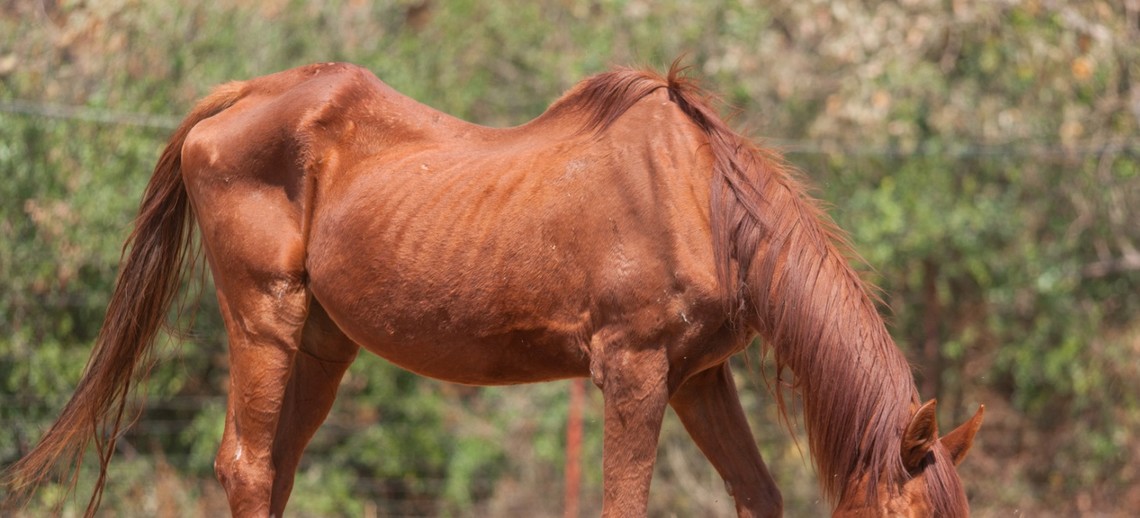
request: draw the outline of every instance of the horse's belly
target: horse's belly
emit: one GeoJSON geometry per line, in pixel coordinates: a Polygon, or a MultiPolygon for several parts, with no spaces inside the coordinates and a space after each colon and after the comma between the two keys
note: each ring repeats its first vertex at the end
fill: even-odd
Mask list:
{"type": "Polygon", "coordinates": [[[528,383],[588,375],[588,362],[585,353],[575,353],[563,344],[534,341],[520,336],[504,336],[491,339],[474,340],[470,339],[415,341],[394,341],[374,340],[362,343],[365,348],[403,368],[421,375],[452,382],[476,385],[496,385],[528,383]]]}
{"type": "Polygon", "coordinates": [[[310,290],[337,326],[357,344],[399,366],[422,375],[453,382],[484,385],[527,383],[586,375],[588,371],[588,316],[569,313],[562,308],[523,303],[526,299],[520,296],[513,303],[476,290],[446,289],[429,279],[413,282],[406,278],[393,280],[391,272],[357,278],[352,271],[340,271],[331,276],[311,271],[310,290]]]}

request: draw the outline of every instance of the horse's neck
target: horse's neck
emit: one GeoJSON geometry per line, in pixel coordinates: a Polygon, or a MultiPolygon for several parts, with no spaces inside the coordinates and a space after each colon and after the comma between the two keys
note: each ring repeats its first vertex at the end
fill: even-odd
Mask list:
{"type": "Polygon", "coordinates": [[[803,404],[804,419],[813,456],[829,491],[839,493],[852,475],[889,466],[898,451],[899,435],[909,416],[909,408],[917,395],[908,364],[890,336],[867,288],[848,264],[834,231],[818,208],[784,184],[770,184],[765,197],[766,208],[760,228],[763,235],[748,277],[755,317],[754,324],[773,349],[778,367],[790,369],[803,404]]]}

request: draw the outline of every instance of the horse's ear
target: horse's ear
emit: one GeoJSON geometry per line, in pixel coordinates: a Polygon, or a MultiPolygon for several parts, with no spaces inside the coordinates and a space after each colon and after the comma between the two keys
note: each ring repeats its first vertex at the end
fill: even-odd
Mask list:
{"type": "Polygon", "coordinates": [[[913,417],[902,438],[901,453],[903,464],[908,471],[913,471],[920,467],[923,460],[933,447],[938,439],[938,433],[936,419],[936,400],[932,399],[920,407],[913,417]]]}
{"type": "Polygon", "coordinates": [[[946,447],[955,465],[959,465],[964,459],[972,445],[975,436],[983,422],[984,409],[984,405],[980,405],[974,416],[954,430],[950,432],[941,439],[942,444],[946,447]]]}

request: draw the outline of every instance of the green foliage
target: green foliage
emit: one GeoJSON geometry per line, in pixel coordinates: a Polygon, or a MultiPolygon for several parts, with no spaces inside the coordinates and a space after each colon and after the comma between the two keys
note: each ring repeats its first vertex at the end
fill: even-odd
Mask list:
{"type": "MultiPolygon", "coordinates": [[[[1135,8],[1119,2],[810,2],[710,2],[625,0],[504,2],[399,0],[392,2],[266,0],[249,3],[17,2],[0,19],[0,316],[0,465],[18,458],[50,422],[76,383],[99,327],[139,194],[173,124],[212,86],[317,61],[344,60],[362,64],[397,89],[433,107],[482,124],[506,127],[528,121],[577,80],[613,65],[646,65],[660,70],[683,54],[697,76],[740,112],[735,124],[766,135],[818,184],[893,309],[892,329],[918,370],[925,397],[940,397],[944,431],[980,401],[987,404],[988,423],[962,473],[979,514],[1118,512],[1134,509],[1140,446],[1140,322],[1140,226],[1139,57],[1135,8]]],[[[364,354],[347,375],[337,406],[303,459],[290,509],[303,515],[419,514],[470,515],[559,514],[565,443],[566,386],[469,389],[424,380],[364,354]]],[[[202,301],[179,322],[186,337],[160,349],[139,422],[121,443],[104,506],[110,514],[215,514],[226,509],[211,475],[225,409],[226,341],[209,281],[188,284],[188,297],[202,301]]],[[[666,420],[652,506],[662,513],[705,515],[732,511],[717,478],[672,418],[666,420]]],[[[760,381],[740,387],[757,436],[793,515],[821,512],[808,464],[783,428],[760,381]]],[[[600,396],[594,391],[586,412],[583,512],[596,512],[600,499],[600,396]]],[[[33,511],[50,508],[63,494],[55,485],[40,493],[33,511]]],[[[79,488],[92,480],[88,461],[79,488]]]]}

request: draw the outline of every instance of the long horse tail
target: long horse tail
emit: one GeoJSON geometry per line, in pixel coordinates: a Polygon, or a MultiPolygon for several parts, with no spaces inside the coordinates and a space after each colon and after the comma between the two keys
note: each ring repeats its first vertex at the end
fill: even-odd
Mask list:
{"type": "Polygon", "coordinates": [[[83,457],[92,439],[99,459],[99,473],[85,514],[91,517],[100,504],[109,464],[118,438],[125,432],[124,417],[133,384],[143,382],[148,374],[156,335],[166,323],[171,304],[180,290],[183,273],[197,256],[193,236],[193,214],[181,171],[182,146],[194,125],[233,105],[243,94],[243,83],[230,83],[220,87],[198,104],[176,130],[162,153],[144,193],[133,230],[124,246],[118,275],[102,327],[77,388],[57,419],[31,451],[7,469],[3,476],[3,485],[8,491],[8,502],[3,506],[23,507],[38,487],[50,480],[68,481],[68,492],[74,491],[83,457]],[[63,462],[67,472],[57,474],[55,467],[63,462]]]}

